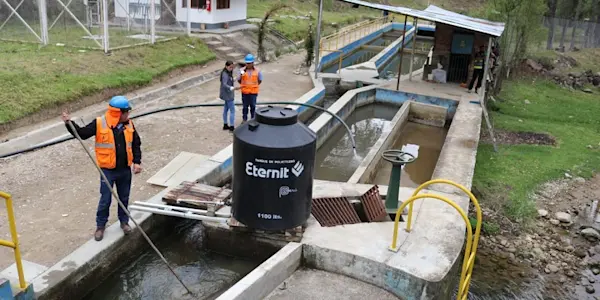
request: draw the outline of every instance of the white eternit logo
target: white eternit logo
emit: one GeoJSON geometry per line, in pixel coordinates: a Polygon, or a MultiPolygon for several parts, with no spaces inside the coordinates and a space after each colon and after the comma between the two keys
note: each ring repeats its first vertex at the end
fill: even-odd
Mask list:
{"type": "Polygon", "coordinates": [[[302,163],[298,161],[293,167],[291,172],[297,177],[299,177],[302,172],[303,172],[304,168],[303,164],[302,163]]]}
{"type": "MultiPolygon", "coordinates": [[[[246,168],[245,170],[247,175],[250,176],[269,179],[285,179],[289,178],[290,169],[286,167],[283,167],[275,169],[269,169],[258,167],[251,162],[246,162],[246,168]]],[[[298,178],[303,171],[304,169],[303,163],[297,162],[294,166],[291,171],[298,178]]]]}

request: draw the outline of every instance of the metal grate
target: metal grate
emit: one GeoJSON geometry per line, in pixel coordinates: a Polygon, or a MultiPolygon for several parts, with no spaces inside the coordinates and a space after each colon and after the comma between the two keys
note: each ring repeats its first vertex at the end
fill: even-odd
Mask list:
{"type": "Polygon", "coordinates": [[[367,218],[368,222],[374,222],[383,221],[387,217],[387,213],[384,205],[381,199],[377,185],[375,185],[359,198],[360,200],[364,211],[367,218]]]}
{"type": "Polygon", "coordinates": [[[362,223],[357,213],[346,197],[335,197],[333,198],[316,198],[312,200],[312,206],[311,213],[323,227],[328,227],[340,225],[362,223]]]}

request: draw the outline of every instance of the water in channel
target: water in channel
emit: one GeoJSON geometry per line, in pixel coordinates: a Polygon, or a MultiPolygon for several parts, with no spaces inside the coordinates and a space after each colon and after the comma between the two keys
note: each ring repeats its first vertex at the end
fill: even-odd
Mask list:
{"type": "Polygon", "coordinates": [[[379,104],[370,104],[356,109],[347,119],[346,122],[353,132],[356,143],[356,153],[353,152],[351,141],[348,136],[345,128],[341,126],[337,129],[317,151],[316,162],[316,170],[315,175],[316,179],[345,182],[349,179],[364,158],[381,135],[384,129],[391,126],[391,121],[399,108],[398,106],[379,104]]]}
{"type": "Polygon", "coordinates": [[[159,240],[155,243],[176,272],[195,295],[186,294],[185,290],[152,249],[148,249],[135,259],[125,265],[100,284],[96,289],[86,296],[84,300],[123,300],[138,299],[159,300],[170,299],[174,300],[215,299],[261,263],[222,255],[211,252],[202,247],[203,236],[203,228],[198,221],[181,221],[187,227],[184,231],[159,240]]]}

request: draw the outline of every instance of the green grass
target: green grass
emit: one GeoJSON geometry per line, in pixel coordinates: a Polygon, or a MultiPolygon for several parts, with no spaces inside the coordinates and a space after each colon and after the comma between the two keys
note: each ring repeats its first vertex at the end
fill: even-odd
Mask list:
{"type": "Polygon", "coordinates": [[[527,220],[535,215],[535,205],[529,196],[543,183],[555,179],[564,177],[564,173],[568,172],[574,176],[590,177],[600,164],[600,120],[597,116],[600,106],[597,94],[588,94],[578,91],[567,90],[548,82],[534,82],[513,81],[505,83],[504,90],[499,97],[506,101],[498,103],[499,111],[491,113],[496,128],[512,131],[528,131],[548,133],[557,139],[557,146],[518,145],[514,146],[500,145],[498,153],[494,153],[492,145],[481,144],[478,151],[474,182],[474,186],[484,194],[483,200],[486,205],[503,209],[507,216],[513,219],[527,220]],[[525,104],[526,98],[532,104],[525,104]],[[589,150],[588,144],[594,148],[589,150]]]}
{"type": "Polygon", "coordinates": [[[42,47],[34,44],[0,43],[0,95],[0,125],[36,112],[42,109],[66,103],[81,97],[94,94],[108,88],[132,88],[150,83],[153,79],[174,69],[186,66],[205,63],[216,57],[199,39],[178,38],[177,40],[140,47],[114,51],[111,56],[106,56],[100,51],[81,51],[75,48],[50,46],[42,47]]]}
{"type": "MultiPolygon", "coordinates": [[[[285,1],[275,0],[248,0],[248,18],[263,18],[266,11],[276,3],[283,2],[293,8],[279,11],[278,15],[270,18],[276,22],[271,26],[293,40],[301,40],[305,38],[307,32],[309,20],[286,18],[282,18],[281,15],[305,16],[310,12],[316,20],[318,12],[318,2],[314,1],[309,1],[289,0],[285,1]]],[[[336,29],[359,21],[383,16],[381,11],[362,7],[355,9],[348,4],[344,4],[334,0],[324,0],[323,17],[324,27],[322,36],[334,33],[336,29]]],[[[463,12],[468,10],[477,8],[481,6],[480,1],[470,0],[444,0],[442,1],[434,1],[436,5],[457,11],[456,8],[463,12]]],[[[402,6],[419,9],[423,9],[427,7],[428,0],[389,0],[390,5],[402,6]]],[[[376,3],[383,3],[383,1],[368,1],[376,3]]]]}

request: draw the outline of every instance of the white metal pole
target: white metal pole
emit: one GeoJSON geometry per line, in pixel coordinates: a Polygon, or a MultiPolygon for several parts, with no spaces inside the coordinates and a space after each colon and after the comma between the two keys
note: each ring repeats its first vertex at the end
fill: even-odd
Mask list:
{"type": "Polygon", "coordinates": [[[412,81],[413,66],[414,62],[415,50],[416,46],[418,29],[417,30],[418,23],[417,25],[418,19],[416,18],[414,18],[413,25],[413,30],[412,49],[411,58],[410,62],[409,75],[409,81],[412,81]]]}
{"type": "Polygon", "coordinates": [[[40,16],[41,34],[42,44],[44,45],[48,45],[49,41],[48,28],[47,7],[47,5],[46,0],[38,0],[38,8],[40,16]]]}
{"type": "Polygon", "coordinates": [[[314,64],[315,70],[315,79],[318,78],[319,67],[320,61],[320,53],[321,49],[320,48],[321,30],[322,16],[323,4],[323,0],[320,0],[319,3],[318,19],[317,24],[317,28],[315,44],[315,60],[314,64]]]}
{"type": "Polygon", "coordinates": [[[228,220],[228,218],[216,217],[211,217],[207,216],[188,213],[173,211],[164,210],[155,208],[145,207],[134,205],[129,206],[129,211],[138,211],[147,212],[155,214],[171,216],[177,217],[197,220],[210,222],[221,223],[226,223],[228,220]]]}
{"type": "Polygon", "coordinates": [[[489,37],[487,51],[486,50],[486,55],[484,69],[484,73],[482,83],[481,82],[483,89],[481,100],[483,104],[484,103],[486,90],[486,86],[488,73],[489,67],[489,61],[491,53],[492,41],[492,37],[489,37]]]}
{"type": "Polygon", "coordinates": [[[151,38],[151,43],[154,44],[155,44],[156,39],[155,34],[156,33],[155,26],[155,19],[156,15],[155,6],[155,0],[150,0],[150,20],[151,34],[150,32],[151,38]]]}
{"type": "Polygon", "coordinates": [[[104,42],[103,44],[104,48],[104,52],[107,53],[109,52],[109,34],[108,13],[108,1],[106,0],[102,0],[102,5],[103,25],[103,38],[104,42]]]}
{"type": "Polygon", "coordinates": [[[187,0],[187,10],[186,10],[187,34],[189,36],[191,36],[191,22],[190,18],[191,4],[191,0],[187,0]]]}
{"type": "MultiPolygon", "coordinates": [[[[131,29],[130,10],[129,0],[128,0],[125,8],[127,17],[127,31],[129,32],[131,29]]],[[[122,6],[120,2],[118,4],[122,6]]],[[[119,0],[114,0],[117,1],[119,0]]]]}

